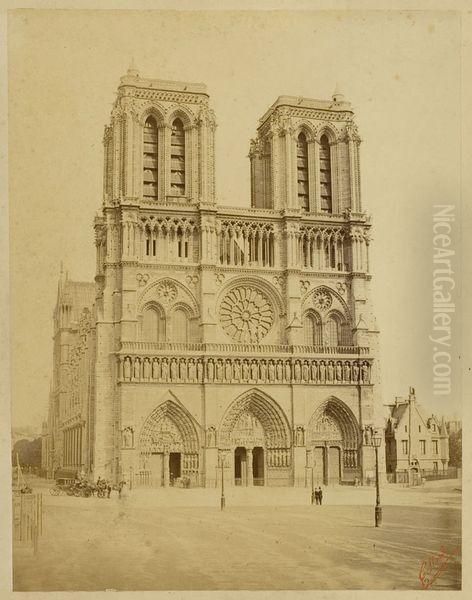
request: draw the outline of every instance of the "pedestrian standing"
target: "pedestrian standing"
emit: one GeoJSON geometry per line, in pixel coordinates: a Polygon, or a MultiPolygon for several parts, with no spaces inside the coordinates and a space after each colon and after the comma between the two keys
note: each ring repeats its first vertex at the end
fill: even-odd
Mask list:
{"type": "Polygon", "coordinates": [[[317,506],[320,502],[319,501],[319,492],[317,487],[315,490],[315,502],[317,506]]]}
{"type": "Polygon", "coordinates": [[[320,488],[322,487],[319,487],[318,492],[319,504],[322,505],[323,493],[322,489],[320,488]]]}
{"type": "Polygon", "coordinates": [[[122,492],[123,486],[127,483],[123,480],[119,482],[118,489],[119,498],[123,497],[122,496],[122,492]]]}

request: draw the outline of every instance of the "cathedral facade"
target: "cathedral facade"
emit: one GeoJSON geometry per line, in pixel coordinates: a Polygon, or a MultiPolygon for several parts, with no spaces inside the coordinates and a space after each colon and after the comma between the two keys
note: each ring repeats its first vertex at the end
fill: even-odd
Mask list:
{"type": "Polygon", "coordinates": [[[361,481],[375,469],[371,433],[379,398],[378,334],[371,304],[369,264],[370,218],[363,212],[360,191],[359,138],[351,105],[337,92],[330,101],[281,96],[260,119],[255,139],[250,142],[251,208],[217,205],[215,193],[215,120],[205,85],[144,79],[132,68],[121,79],[110,122],[104,133],[104,192],[102,209],[94,222],[97,261],[93,301],[90,297],[90,285],[63,280],[56,308],[54,376],[49,413],[49,469],[72,468],[114,480],[132,480],[133,485],[164,486],[170,485],[217,486],[222,471],[228,484],[284,486],[361,481]],[[80,307],[66,288],[88,286],[80,307]]]}

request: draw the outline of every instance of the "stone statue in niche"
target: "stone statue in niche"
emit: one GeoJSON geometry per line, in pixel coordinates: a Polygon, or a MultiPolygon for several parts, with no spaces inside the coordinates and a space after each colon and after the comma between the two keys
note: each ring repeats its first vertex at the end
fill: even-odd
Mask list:
{"type": "Polygon", "coordinates": [[[301,379],[301,368],[300,363],[298,360],[295,362],[294,369],[294,376],[295,382],[299,383],[301,379]]]}
{"type": "Polygon", "coordinates": [[[197,380],[198,382],[202,382],[203,378],[203,364],[201,360],[202,359],[198,359],[196,367],[197,376],[197,380]]]}
{"type": "Polygon", "coordinates": [[[172,358],[170,367],[171,381],[175,382],[178,378],[177,369],[177,364],[175,359],[173,359],[172,358]]]}
{"type": "Polygon", "coordinates": [[[342,366],[340,362],[338,361],[336,364],[336,379],[338,382],[342,382],[342,366]]]}
{"type": "Polygon", "coordinates": [[[372,429],[370,426],[366,426],[364,429],[364,444],[367,445],[371,445],[372,441],[372,429]]]}
{"type": "Polygon", "coordinates": [[[313,382],[317,382],[318,380],[318,370],[316,361],[313,361],[311,365],[311,378],[313,382]]]}
{"type": "Polygon", "coordinates": [[[136,357],[134,361],[134,378],[135,380],[139,380],[140,378],[140,362],[138,358],[136,357]]]}
{"type": "Polygon", "coordinates": [[[321,361],[319,369],[320,375],[320,381],[321,383],[325,383],[326,379],[326,366],[324,361],[321,361]]]}
{"type": "Polygon", "coordinates": [[[354,362],[352,371],[353,377],[353,381],[357,383],[359,380],[359,367],[357,362],[358,361],[354,362]]]}
{"type": "Polygon", "coordinates": [[[180,362],[180,379],[183,381],[187,381],[188,376],[187,371],[187,364],[186,360],[182,358],[180,362]]]}
{"type": "Polygon", "coordinates": [[[291,366],[290,361],[286,361],[285,364],[285,379],[287,382],[291,382],[291,366]]]}
{"type": "Polygon", "coordinates": [[[367,363],[365,361],[362,365],[361,370],[361,378],[363,383],[369,383],[369,368],[367,363]]]}
{"type": "Polygon", "coordinates": [[[122,432],[122,446],[125,448],[132,448],[133,446],[133,431],[132,427],[126,427],[122,432]]]}
{"type": "Polygon", "coordinates": [[[246,382],[249,380],[249,368],[248,361],[245,359],[243,362],[242,369],[243,381],[246,382]]]}
{"type": "Polygon", "coordinates": [[[347,383],[349,383],[351,378],[351,370],[349,362],[346,361],[344,367],[344,381],[347,383]]]}
{"type": "Polygon", "coordinates": [[[283,364],[281,360],[280,359],[277,363],[276,369],[277,375],[277,381],[282,382],[283,380],[283,364]]]}
{"type": "Polygon", "coordinates": [[[267,366],[265,360],[262,360],[260,363],[260,378],[263,383],[265,383],[267,378],[267,366]]]}
{"type": "Polygon", "coordinates": [[[251,379],[256,382],[258,381],[258,371],[259,371],[257,363],[254,359],[252,362],[251,369],[251,379]]]}
{"type": "Polygon", "coordinates": [[[216,431],[215,427],[212,426],[208,428],[207,433],[207,447],[212,448],[216,447],[216,431]]]}
{"type": "Polygon", "coordinates": [[[152,366],[152,376],[153,380],[158,380],[160,375],[159,370],[160,365],[158,359],[155,358],[153,361],[152,366]]]}
{"type": "Polygon", "coordinates": [[[231,382],[232,380],[232,365],[230,360],[228,359],[226,360],[225,369],[225,378],[227,382],[231,382]]]}
{"type": "Polygon", "coordinates": [[[168,372],[169,368],[167,358],[163,358],[162,360],[161,371],[161,377],[163,382],[167,382],[168,380],[168,372]]]}
{"type": "Polygon", "coordinates": [[[269,382],[273,383],[275,380],[275,368],[274,364],[272,360],[269,361],[268,370],[268,376],[269,382]]]}
{"type": "Polygon", "coordinates": [[[212,382],[214,379],[214,364],[212,359],[209,359],[208,363],[207,364],[207,378],[209,382],[212,382]]]}
{"type": "Polygon", "coordinates": [[[236,382],[239,382],[241,378],[241,367],[240,362],[239,360],[235,360],[233,367],[233,377],[236,382]]]}
{"type": "Polygon", "coordinates": [[[304,430],[302,426],[298,426],[296,429],[296,438],[295,443],[296,441],[296,446],[301,447],[299,446],[304,446],[304,430]]]}
{"type": "Polygon", "coordinates": [[[308,382],[310,378],[310,372],[309,368],[308,363],[307,361],[304,361],[302,368],[302,378],[304,382],[308,382]]]}
{"type": "Polygon", "coordinates": [[[195,381],[196,373],[196,369],[194,359],[190,359],[189,364],[188,371],[188,375],[189,381],[193,382],[195,381]]]}
{"type": "Polygon", "coordinates": [[[328,377],[328,382],[331,383],[334,381],[334,367],[332,361],[329,361],[327,369],[328,377]]]}
{"type": "Polygon", "coordinates": [[[131,379],[131,362],[129,356],[124,359],[123,371],[124,375],[124,379],[127,380],[131,379]]]}
{"type": "Polygon", "coordinates": [[[223,364],[221,359],[218,359],[216,367],[216,378],[219,382],[223,381],[223,364]]]}
{"type": "Polygon", "coordinates": [[[147,357],[144,359],[143,368],[143,376],[145,380],[149,380],[150,374],[150,365],[149,360],[147,357]]]}

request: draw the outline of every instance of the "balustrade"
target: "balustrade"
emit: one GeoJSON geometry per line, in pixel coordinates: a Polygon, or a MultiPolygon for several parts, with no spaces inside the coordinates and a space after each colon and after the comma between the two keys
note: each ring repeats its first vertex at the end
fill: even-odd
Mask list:
{"type": "Polygon", "coordinates": [[[239,354],[284,354],[305,355],[335,355],[367,356],[370,351],[369,347],[353,346],[301,345],[255,344],[215,343],[194,343],[160,342],[132,341],[134,342],[121,342],[121,353],[138,354],[142,352],[147,353],[185,353],[196,352],[218,354],[234,353],[239,354]]]}

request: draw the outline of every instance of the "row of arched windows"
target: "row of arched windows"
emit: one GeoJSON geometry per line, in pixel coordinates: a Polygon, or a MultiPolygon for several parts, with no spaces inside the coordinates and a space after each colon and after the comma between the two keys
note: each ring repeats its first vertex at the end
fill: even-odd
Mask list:
{"type": "MultiPolygon", "coordinates": [[[[324,135],[320,138],[319,157],[319,175],[321,212],[332,213],[332,197],[331,168],[330,147],[328,137],[324,135]]],[[[305,211],[309,211],[309,173],[308,146],[305,134],[302,132],[298,135],[297,144],[297,168],[298,198],[300,207],[305,211]]]]}
{"type": "Polygon", "coordinates": [[[171,260],[175,260],[190,261],[194,260],[194,247],[198,247],[198,242],[195,241],[195,236],[193,232],[185,231],[179,227],[175,231],[171,232],[166,231],[145,229],[144,238],[144,253],[146,257],[159,257],[162,261],[171,260]]]}
{"type": "Polygon", "coordinates": [[[324,322],[316,311],[309,311],[305,314],[304,321],[305,344],[311,346],[328,346],[332,347],[341,346],[349,346],[352,342],[350,326],[343,316],[337,313],[331,313],[324,322]]]}
{"type": "MultiPolygon", "coordinates": [[[[185,308],[177,307],[167,315],[159,304],[151,304],[144,309],[141,324],[141,340],[151,342],[164,342],[168,339],[178,343],[188,343],[196,341],[195,330],[195,319],[191,318],[189,313],[185,308]]],[[[343,316],[336,312],[330,313],[324,321],[316,311],[310,310],[304,315],[304,324],[305,344],[309,346],[327,346],[331,347],[342,346],[348,346],[352,344],[351,330],[349,324],[343,316]]]]}
{"type": "Polygon", "coordinates": [[[228,230],[224,230],[220,233],[219,240],[219,256],[220,264],[227,265],[256,266],[268,266],[273,267],[275,263],[275,252],[274,248],[275,244],[274,233],[268,229],[250,230],[235,233],[228,230]]]}
{"type": "Polygon", "coordinates": [[[141,325],[141,340],[149,342],[165,342],[168,338],[177,343],[189,343],[195,340],[195,320],[191,319],[189,313],[185,308],[177,307],[167,314],[163,311],[160,305],[154,304],[147,306],[144,310],[141,325]]]}
{"type": "MultiPolygon", "coordinates": [[[[158,166],[159,162],[159,134],[156,120],[153,116],[149,116],[145,122],[143,136],[143,196],[147,198],[158,198],[159,172],[158,166]]],[[[182,121],[178,117],[172,122],[171,144],[170,187],[171,195],[181,196],[185,194],[185,133],[182,121]]]]}

